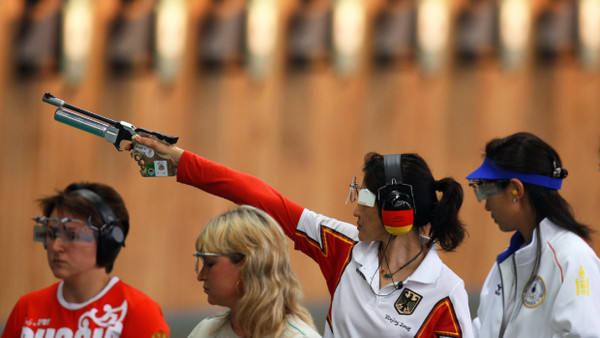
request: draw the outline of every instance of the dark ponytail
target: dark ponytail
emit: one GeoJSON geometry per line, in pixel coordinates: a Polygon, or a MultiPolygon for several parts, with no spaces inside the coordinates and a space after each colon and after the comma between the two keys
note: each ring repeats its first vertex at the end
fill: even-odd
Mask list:
{"type": "MultiPolygon", "coordinates": [[[[427,164],[418,154],[402,154],[402,171],[403,183],[410,184],[413,188],[415,207],[414,227],[418,229],[420,233],[425,233],[426,225],[430,225],[428,236],[431,242],[438,242],[444,251],[452,251],[462,242],[466,233],[464,225],[458,218],[458,212],[463,202],[463,191],[461,185],[452,178],[445,178],[439,181],[435,181],[427,164]],[[442,191],[442,200],[438,201],[436,191],[442,191]]],[[[363,169],[365,187],[375,193],[385,185],[385,178],[383,156],[373,152],[366,155],[363,169]]],[[[379,201],[376,202],[380,208],[379,201]]]]}
{"type": "Polygon", "coordinates": [[[430,223],[430,237],[436,239],[445,251],[453,251],[463,240],[466,234],[465,227],[458,217],[458,213],[463,201],[463,190],[460,184],[454,179],[448,177],[434,182],[434,190],[442,192],[441,200],[437,203],[432,211],[430,223]]]}

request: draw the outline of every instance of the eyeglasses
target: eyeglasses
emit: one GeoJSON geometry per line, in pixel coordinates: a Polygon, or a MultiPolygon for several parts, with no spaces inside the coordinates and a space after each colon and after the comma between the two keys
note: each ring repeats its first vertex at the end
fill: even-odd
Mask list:
{"type": "Polygon", "coordinates": [[[478,201],[480,202],[486,199],[490,196],[494,194],[499,192],[506,187],[509,181],[507,180],[486,180],[479,179],[475,180],[470,180],[468,185],[473,188],[478,201]]]}
{"type": "Polygon", "coordinates": [[[92,231],[90,235],[90,230],[98,229],[91,225],[90,221],[86,222],[78,219],[65,218],[52,218],[44,216],[31,218],[38,224],[34,228],[34,241],[45,243],[56,240],[59,236],[65,243],[71,243],[75,241],[93,242],[95,238],[92,231]],[[76,223],[85,225],[87,227],[73,226],[69,226],[69,223],[76,223]]]}
{"type": "Polygon", "coordinates": [[[376,197],[373,193],[366,188],[357,184],[356,180],[356,176],[354,176],[352,182],[349,186],[350,186],[349,192],[345,203],[351,202],[352,203],[358,199],[358,204],[364,205],[369,207],[373,207],[375,205],[376,197]]]}
{"type": "Polygon", "coordinates": [[[241,260],[246,256],[240,253],[224,254],[213,253],[203,252],[196,251],[193,255],[196,259],[195,266],[195,271],[197,275],[200,271],[200,267],[199,262],[201,257],[203,260],[207,257],[216,257],[223,256],[230,257],[230,258],[233,263],[237,263],[241,261],[241,260]]]}

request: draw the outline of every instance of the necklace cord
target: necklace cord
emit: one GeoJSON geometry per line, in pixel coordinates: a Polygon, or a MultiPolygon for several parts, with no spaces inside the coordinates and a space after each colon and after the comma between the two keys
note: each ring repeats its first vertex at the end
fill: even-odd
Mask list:
{"type": "Polygon", "coordinates": [[[383,268],[381,268],[381,275],[386,278],[391,278],[397,273],[401,270],[403,269],[415,260],[420,256],[424,249],[424,245],[421,245],[421,249],[416,255],[403,265],[396,270],[395,272],[391,273],[391,269],[390,268],[389,263],[385,255],[385,249],[386,251],[388,244],[389,246],[389,240],[388,243],[382,253],[382,255],[387,266],[390,272],[386,273],[385,273],[383,268]]]}

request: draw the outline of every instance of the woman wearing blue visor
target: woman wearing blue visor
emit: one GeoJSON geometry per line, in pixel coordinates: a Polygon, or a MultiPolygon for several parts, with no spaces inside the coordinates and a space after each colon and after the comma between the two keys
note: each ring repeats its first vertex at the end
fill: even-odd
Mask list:
{"type": "Polygon", "coordinates": [[[561,159],[553,148],[535,135],[528,133],[517,133],[505,138],[492,140],[486,146],[484,163],[467,177],[479,201],[485,200],[485,209],[491,212],[491,216],[502,232],[515,232],[507,249],[499,255],[482,288],[477,316],[473,321],[475,332],[481,337],[598,337],[600,333],[600,291],[597,287],[600,282],[600,260],[589,245],[591,229],[575,220],[569,205],[558,193],[567,172],[562,166],[561,159]]]}

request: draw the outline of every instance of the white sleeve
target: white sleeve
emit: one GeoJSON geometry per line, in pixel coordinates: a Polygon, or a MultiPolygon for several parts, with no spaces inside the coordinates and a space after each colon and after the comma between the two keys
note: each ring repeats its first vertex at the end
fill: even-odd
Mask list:
{"type": "Polygon", "coordinates": [[[462,337],[467,338],[474,337],[470,311],[468,301],[468,295],[466,291],[464,286],[464,282],[461,281],[450,293],[450,298],[452,303],[458,320],[460,324],[462,333],[462,337]]]}
{"type": "Polygon", "coordinates": [[[584,248],[583,252],[574,252],[572,256],[578,258],[568,260],[564,267],[564,279],[558,292],[552,312],[551,324],[559,336],[567,334],[571,337],[590,337],[597,336],[600,331],[600,321],[598,317],[600,310],[600,261],[591,248],[584,248]]]}

